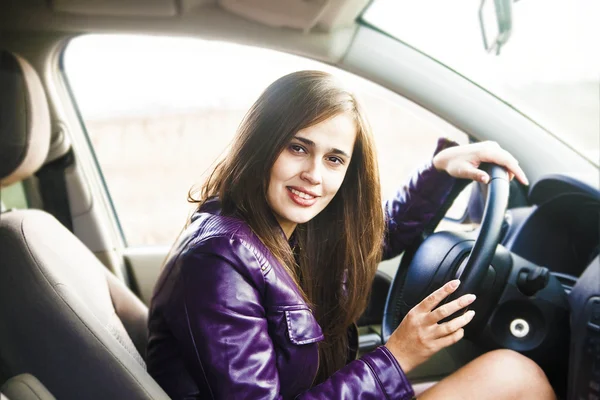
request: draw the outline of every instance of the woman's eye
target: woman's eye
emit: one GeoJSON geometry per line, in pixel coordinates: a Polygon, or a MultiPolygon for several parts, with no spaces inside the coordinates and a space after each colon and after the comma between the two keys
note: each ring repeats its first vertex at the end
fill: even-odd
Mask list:
{"type": "Polygon", "coordinates": [[[338,157],[328,157],[329,161],[335,164],[339,164],[340,165],[344,164],[343,160],[338,157]]]}
{"type": "Polygon", "coordinates": [[[288,147],[294,152],[299,153],[304,153],[306,152],[304,148],[301,146],[296,144],[292,144],[288,147]]]}

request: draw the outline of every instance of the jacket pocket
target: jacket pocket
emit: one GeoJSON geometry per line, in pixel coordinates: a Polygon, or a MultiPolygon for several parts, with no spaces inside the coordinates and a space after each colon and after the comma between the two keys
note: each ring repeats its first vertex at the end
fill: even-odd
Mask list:
{"type": "Polygon", "coordinates": [[[266,311],[269,324],[269,334],[275,347],[277,364],[283,398],[295,398],[298,393],[302,393],[310,388],[317,373],[319,362],[318,346],[317,342],[324,340],[324,336],[321,328],[308,306],[304,304],[293,304],[289,305],[277,305],[269,307],[266,311]]]}
{"type": "Polygon", "coordinates": [[[301,345],[322,341],[324,337],[322,330],[316,319],[310,309],[306,308],[301,308],[297,309],[289,309],[284,311],[287,326],[288,336],[292,344],[301,345]]]}
{"type": "Polygon", "coordinates": [[[269,323],[269,332],[272,340],[282,347],[287,348],[291,345],[293,347],[318,342],[324,340],[324,336],[321,327],[318,323],[312,312],[306,304],[295,304],[293,305],[282,305],[272,306],[267,309],[267,316],[269,323]]]}

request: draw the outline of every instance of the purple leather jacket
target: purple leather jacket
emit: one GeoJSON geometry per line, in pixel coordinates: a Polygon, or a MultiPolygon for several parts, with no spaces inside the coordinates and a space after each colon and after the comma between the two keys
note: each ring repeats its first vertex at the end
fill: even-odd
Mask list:
{"type": "MultiPolygon", "coordinates": [[[[382,346],[358,359],[354,355],[349,363],[320,385],[312,386],[318,367],[318,342],[324,339],[321,328],[288,274],[242,220],[221,215],[218,201],[209,201],[193,216],[190,224],[177,242],[156,285],[150,309],[147,360],[148,372],[173,399],[408,399],[415,395],[401,367],[387,348],[382,346]]],[[[444,172],[437,172],[429,162],[385,206],[388,222],[388,232],[384,246],[384,255],[388,259],[398,254],[419,235],[447,197],[455,181],[444,172]]],[[[441,139],[435,152],[455,144],[441,139]]]]}

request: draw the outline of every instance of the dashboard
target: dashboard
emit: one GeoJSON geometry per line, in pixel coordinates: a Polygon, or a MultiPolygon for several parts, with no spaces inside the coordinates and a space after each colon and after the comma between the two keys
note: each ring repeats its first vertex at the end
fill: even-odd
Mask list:
{"type": "Polygon", "coordinates": [[[571,317],[567,399],[600,399],[600,256],[600,191],[582,181],[572,177],[560,175],[550,175],[536,182],[529,191],[528,199],[531,206],[514,208],[507,211],[505,233],[502,244],[512,252],[538,265],[546,267],[559,279],[568,295],[571,317]]]}
{"type": "Polygon", "coordinates": [[[531,189],[528,197],[533,206],[523,209],[509,210],[508,216],[510,228],[503,242],[504,246],[527,260],[548,268],[555,273],[562,275],[569,275],[575,278],[579,277],[600,251],[600,193],[595,189],[582,182],[566,176],[552,175],[537,182],[531,189]]]}

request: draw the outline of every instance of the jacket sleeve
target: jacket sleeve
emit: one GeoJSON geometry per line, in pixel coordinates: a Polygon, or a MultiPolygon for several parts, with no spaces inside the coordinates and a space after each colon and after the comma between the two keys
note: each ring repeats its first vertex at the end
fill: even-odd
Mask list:
{"type": "MultiPolygon", "coordinates": [[[[421,167],[401,189],[397,191],[396,195],[385,203],[384,210],[387,226],[383,249],[383,260],[390,259],[400,254],[423,232],[425,228],[441,208],[457,180],[445,172],[436,170],[432,160],[421,167]]],[[[446,148],[455,146],[458,144],[442,137],[438,142],[434,155],[446,148]]]]}
{"type": "Polygon", "coordinates": [[[405,400],[412,399],[414,395],[413,389],[402,369],[386,346],[382,346],[364,355],[360,358],[351,362],[336,372],[326,381],[297,397],[302,400],[315,399],[340,399],[347,400],[359,398],[364,399],[390,399],[405,400]]]}
{"type": "MultiPolygon", "coordinates": [[[[191,251],[182,260],[180,278],[183,282],[185,318],[183,329],[179,329],[185,363],[194,380],[201,387],[209,386],[213,399],[282,399],[274,345],[269,333],[266,312],[261,301],[265,287],[259,267],[257,274],[238,262],[248,265],[259,265],[252,252],[240,248],[235,250],[237,261],[221,254],[191,251]]],[[[410,399],[414,395],[412,388],[402,370],[387,348],[381,347],[357,360],[352,361],[323,383],[297,395],[296,399],[356,399],[359,392],[362,399],[410,399]]]]}

